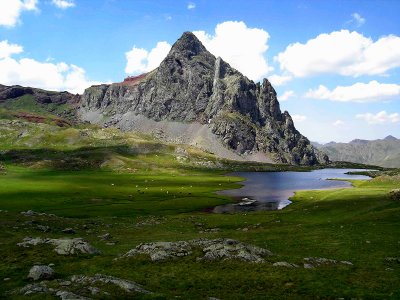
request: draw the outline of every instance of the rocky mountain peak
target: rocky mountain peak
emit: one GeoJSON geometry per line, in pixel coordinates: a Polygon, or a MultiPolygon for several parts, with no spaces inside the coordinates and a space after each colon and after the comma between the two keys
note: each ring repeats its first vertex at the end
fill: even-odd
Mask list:
{"type": "Polygon", "coordinates": [[[207,50],[197,37],[191,32],[184,32],[180,38],[174,43],[171,49],[170,54],[174,54],[179,53],[184,56],[188,58],[191,58],[192,56],[196,56],[204,52],[208,52],[207,50]]]}
{"type": "Polygon", "coordinates": [[[269,81],[265,79],[260,83],[255,83],[233,68],[226,62],[210,53],[193,33],[185,32],[174,44],[167,56],[157,69],[138,77],[132,77],[124,84],[103,85],[87,89],[83,95],[80,112],[83,120],[107,126],[115,126],[125,130],[139,130],[147,133],[162,132],[163,139],[180,143],[189,143],[222,157],[233,159],[267,161],[308,165],[327,162],[328,158],[313,148],[308,140],[297,131],[288,112],[281,112],[276,92],[269,81]]]}

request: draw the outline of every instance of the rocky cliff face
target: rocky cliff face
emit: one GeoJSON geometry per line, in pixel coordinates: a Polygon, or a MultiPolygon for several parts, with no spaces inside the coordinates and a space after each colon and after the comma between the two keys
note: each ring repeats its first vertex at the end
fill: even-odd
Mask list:
{"type": "Polygon", "coordinates": [[[268,80],[264,79],[262,83],[255,83],[234,69],[220,58],[215,58],[192,33],[186,31],[173,46],[170,52],[158,68],[147,74],[117,84],[93,86],[87,89],[81,99],[80,115],[82,119],[107,126],[114,126],[128,130],[134,129],[148,132],[151,128],[158,131],[160,135],[172,139],[179,136],[175,141],[191,143],[214,152],[217,147],[212,143],[217,143],[237,158],[280,162],[285,163],[309,165],[328,162],[327,156],[321,154],[310,145],[309,141],[296,130],[288,112],[281,112],[275,91],[268,80]],[[182,131],[188,135],[183,138],[182,131]],[[203,138],[196,137],[196,133],[203,138]]]}

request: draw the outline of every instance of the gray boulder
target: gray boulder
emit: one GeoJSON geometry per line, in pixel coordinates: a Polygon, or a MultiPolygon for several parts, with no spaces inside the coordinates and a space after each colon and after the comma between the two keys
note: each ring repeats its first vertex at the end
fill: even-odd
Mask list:
{"type": "Polygon", "coordinates": [[[183,241],[176,242],[163,242],[145,243],[139,244],[136,248],[129,251],[123,256],[126,257],[134,256],[140,254],[144,254],[149,255],[152,261],[156,261],[163,260],[175,257],[181,257],[189,255],[192,253],[190,243],[183,241]]]}
{"type": "Polygon", "coordinates": [[[53,269],[51,267],[44,265],[34,265],[30,270],[28,276],[29,279],[32,279],[36,281],[39,280],[50,279],[54,278],[55,273],[53,269]]]}
{"type": "Polygon", "coordinates": [[[98,254],[101,252],[92,246],[87,242],[80,238],[75,238],[73,239],[54,239],[49,242],[57,247],[53,250],[57,253],[61,255],[72,255],[81,253],[82,254],[98,254]]]}

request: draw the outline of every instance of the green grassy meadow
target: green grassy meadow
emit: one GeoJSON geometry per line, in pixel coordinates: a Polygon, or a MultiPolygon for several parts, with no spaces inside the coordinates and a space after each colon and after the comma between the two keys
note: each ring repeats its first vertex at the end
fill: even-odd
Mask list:
{"type": "Polygon", "coordinates": [[[230,214],[211,214],[207,209],[214,206],[231,202],[229,198],[215,194],[217,190],[239,187],[242,179],[224,175],[230,170],[253,169],[270,170],[293,169],[292,167],[248,164],[235,164],[218,160],[210,154],[186,146],[161,144],[150,137],[87,125],[61,128],[51,123],[36,124],[4,117],[0,123],[0,291],[6,299],[54,299],[42,294],[27,296],[9,293],[31,282],[27,277],[29,269],[35,264],[53,264],[57,279],[65,279],[75,274],[93,275],[99,273],[135,281],[155,294],[127,294],[116,288],[100,299],[207,299],[211,297],[225,299],[400,299],[400,263],[386,261],[385,257],[400,257],[400,204],[387,196],[389,191],[400,186],[399,172],[394,170],[388,175],[380,175],[369,181],[353,181],[354,188],[322,191],[303,191],[296,193],[290,206],[280,211],[265,211],[230,214]],[[258,264],[239,261],[197,261],[194,256],[158,262],[153,262],[145,256],[117,260],[113,259],[144,242],[189,240],[196,238],[222,238],[230,238],[269,249],[274,255],[266,258],[266,263],[258,264]],[[48,244],[24,249],[15,245],[28,236],[53,238],[70,237],[82,237],[103,253],[97,256],[84,255],[64,256],[56,255],[48,244]],[[272,263],[282,261],[303,265],[305,257],[319,257],[350,261],[353,265],[322,266],[313,269],[273,267],[272,263]],[[29,210],[57,215],[24,216],[20,212],[29,210]],[[109,245],[98,237],[109,232],[115,245],[109,245]],[[66,228],[72,228],[77,232],[71,236],[61,231],[66,228]],[[37,225],[49,226],[50,231],[44,232],[37,229],[37,225]]]}

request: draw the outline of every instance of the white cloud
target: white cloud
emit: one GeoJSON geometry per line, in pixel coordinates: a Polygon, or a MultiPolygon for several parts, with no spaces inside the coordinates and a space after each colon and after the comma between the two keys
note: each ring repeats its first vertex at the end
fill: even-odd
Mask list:
{"type": "Polygon", "coordinates": [[[357,114],[356,117],[357,119],[361,119],[365,120],[368,124],[376,124],[395,123],[399,123],[400,121],[400,115],[399,113],[395,113],[389,114],[385,111],[381,111],[376,114],[369,113],[361,114],[357,114]]]}
{"type": "Polygon", "coordinates": [[[125,68],[125,72],[129,74],[138,74],[151,71],[159,66],[162,61],[167,55],[171,48],[170,44],[164,41],[157,43],[156,47],[149,51],[146,50],[146,49],[134,47],[129,51],[125,53],[127,64],[125,68]]]}
{"type": "Polygon", "coordinates": [[[275,86],[279,86],[284,85],[292,79],[292,77],[291,76],[279,75],[274,74],[274,75],[269,76],[268,79],[274,87],[275,86]]]}
{"type": "Polygon", "coordinates": [[[335,121],[332,125],[336,127],[340,127],[346,124],[345,123],[345,122],[339,119],[335,121]]]}
{"type": "Polygon", "coordinates": [[[2,41],[0,44],[0,68],[0,84],[11,85],[19,84],[25,86],[29,86],[51,90],[56,90],[61,91],[66,90],[72,93],[82,93],[84,89],[94,84],[99,84],[99,82],[89,81],[86,77],[84,69],[72,64],[69,65],[63,62],[58,63],[42,62],[29,58],[16,59],[11,56],[14,54],[20,53],[24,50],[20,45],[10,44],[6,41],[2,41]]]}
{"type": "Polygon", "coordinates": [[[4,41],[0,41],[0,59],[2,59],[10,56],[14,54],[19,54],[19,53],[23,52],[23,47],[22,47],[19,45],[15,44],[11,44],[6,40],[4,41]]]}
{"type": "Polygon", "coordinates": [[[290,90],[286,91],[282,94],[282,95],[278,97],[279,101],[286,101],[290,98],[294,96],[295,96],[295,95],[294,91],[290,90]]]}
{"type": "Polygon", "coordinates": [[[214,35],[206,33],[205,31],[195,31],[193,32],[210,52],[217,56],[219,56],[245,75],[251,79],[257,81],[265,77],[268,72],[272,70],[268,65],[267,61],[264,56],[268,48],[268,40],[270,36],[265,30],[256,28],[249,28],[244,22],[230,21],[217,24],[214,35]]]}
{"type": "Polygon", "coordinates": [[[70,0],[52,0],[52,4],[61,9],[66,9],[72,7],[76,6],[75,5],[74,1],[70,0]]]}
{"type": "Polygon", "coordinates": [[[37,11],[37,6],[38,0],[0,0],[0,26],[13,27],[20,21],[20,16],[23,11],[37,11]]]}
{"type": "Polygon", "coordinates": [[[280,63],[280,69],[296,77],[303,77],[326,73],[332,73],[346,76],[377,75],[383,75],[389,70],[400,66],[400,36],[391,35],[382,37],[376,41],[366,37],[359,33],[346,30],[342,30],[329,33],[320,34],[315,38],[309,40],[304,44],[298,42],[290,45],[282,52],[277,55],[274,59],[280,63]]]}
{"type": "Polygon", "coordinates": [[[292,115],[292,118],[294,122],[302,122],[306,120],[307,118],[307,117],[303,115],[295,114],[296,115],[292,115]]]}
{"type": "Polygon", "coordinates": [[[390,84],[380,83],[374,80],[367,83],[356,83],[350,86],[338,86],[334,89],[330,90],[323,85],[319,85],[318,89],[310,89],[305,95],[305,97],[317,99],[322,99],[343,102],[356,102],[363,103],[384,101],[391,97],[400,95],[400,85],[394,84],[390,84]]]}
{"type": "Polygon", "coordinates": [[[196,8],[196,4],[192,2],[189,2],[187,6],[187,9],[191,10],[196,8]]]}
{"type": "Polygon", "coordinates": [[[354,22],[357,26],[358,27],[362,26],[366,21],[365,18],[364,18],[358,13],[354,13],[351,15],[353,19],[352,18],[352,22],[354,22]]]}

